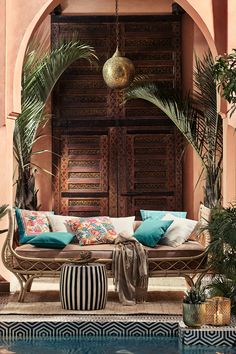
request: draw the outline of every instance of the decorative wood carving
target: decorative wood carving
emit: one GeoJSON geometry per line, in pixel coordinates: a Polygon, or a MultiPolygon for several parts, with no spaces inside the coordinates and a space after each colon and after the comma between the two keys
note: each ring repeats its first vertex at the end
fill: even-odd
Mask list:
{"type": "MultiPolygon", "coordinates": [[[[52,45],[56,39],[71,37],[71,33],[78,33],[82,42],[93,45],[100,60],[97,68],[91,68],[89,63],[83,60],[73,63],[64,73],[54,91],[53,100],[53,134],[56,138],[53,147],[56,154],[54,158],[54,208],[57,213],[82,216],[101,215],[122,216],[135,214],[138,218],[140,209],[157,209],[178,210],[182,208],[182,163],[180,159],[182,148],[182,138],[173,124],[162,111],[145,101],[135,100],[123,105],[122,92],[111,90],[105,86],[102,76],[102,66],[115,50],[115,36],[114,17],[76,17],[52,16],[52,45]]],[[[120,16],[120,29],[121,33],[120,48],[123,53],[134,62],[137,74],[148,74],[150,80],[159,82],[164,88],[181,87],[181,16],[120,16]]]]}

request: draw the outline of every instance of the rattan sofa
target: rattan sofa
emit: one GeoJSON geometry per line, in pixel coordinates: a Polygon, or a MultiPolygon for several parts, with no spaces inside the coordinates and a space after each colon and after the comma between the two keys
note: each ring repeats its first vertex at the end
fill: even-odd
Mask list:
{"type": "MultiPolygon", "coordinates": [[[[103,244],[91,246],[81,246],[77,244],[70,244],[62,249],[55,249],[39,248],[29,244],[19,245],[16,238],[15,217],[14,209],[8,209],[9,225],[8,233],[2,251],[2,259],[5,267],[15,275],[19,281],[21,287],[18,301],[23,302],[27,291],[30,291],[33,280],[40,277],[58,277],[60,273],[61,268],[64,263],[76,262],[81,263],[95,260],[106,265],[108,277],[112,277],[111,265],[112,261],[112,253],[114,246],[113,244],[103,244]]],[[[189,241],[175,248],[163,245],[158,245],[154,248],[146,247],[148,256],[149,276],[152,277],[183,276],[186,274],[193,276],[207,271],[207,246],[209,242],[208,234],[204,232],[201,236],[201,242],[197,242],[189,241]]],[[[204,218],[200,207],[200,218],[204,218]]],[[[141,222],[137,222],[136,226],[141,222]]]]}

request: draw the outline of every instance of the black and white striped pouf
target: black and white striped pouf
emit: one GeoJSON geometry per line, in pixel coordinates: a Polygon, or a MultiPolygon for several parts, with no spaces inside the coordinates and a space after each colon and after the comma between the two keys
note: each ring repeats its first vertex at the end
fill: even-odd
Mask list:
{"type": "Polygon", "coordinates": [[[99,264],[93,263],[95,264],[64,264],[61,271],[60,282],[60,296],[62,307],[69,310],[94,310],[106,308],[105,307],[107,299],[107,292],[108,284],[106,270],[105,265],[99,264]]]}

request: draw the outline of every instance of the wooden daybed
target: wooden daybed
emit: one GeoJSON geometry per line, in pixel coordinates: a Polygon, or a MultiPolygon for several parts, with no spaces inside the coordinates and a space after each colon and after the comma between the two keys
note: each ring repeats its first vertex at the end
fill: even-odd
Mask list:
{"type": "MultiPolygon", "coordinates": [[[[58,277],[60,273],[61,268],[64,263],[79,262],[85,262],[84,256],[89,254],[90,257],[95,258],[97,262],[106,264],[108,276],[112,277],[111,267],[113,244],[103,244],[91,246],[81,246],[77,244],[70,244],[62,249],[55,249],[39,248],[29,244],[18,245],[15,235],[15,219],[14,210],[8,209],[9,225],[9,229],[2,251],[2,260],[7,269],[12,272],[16,276],[20,283],[21,288],[18,301],[23,303],[26,292],[30,291],[33,280],[40,277],[58,277]]],[[[207,271],[207,246],[209,243],[209,238],[207,233],[201,234],[201,243],[194,241],[189,241],[175,248],[163,245],[158,245],[154,248],[146,247],[148,254],[149,276],[152,277],[183,276],[186,274],[193,276],[207,271]]],[[[202,217],[200,208],[200,219],[202,217]]]]}

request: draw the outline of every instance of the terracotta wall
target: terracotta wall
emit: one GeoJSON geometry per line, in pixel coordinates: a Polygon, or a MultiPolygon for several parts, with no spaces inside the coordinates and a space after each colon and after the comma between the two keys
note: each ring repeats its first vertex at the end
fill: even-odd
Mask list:
{"type": "MultiPolygon", "coordinates": [[[[107,15],[114,14],[115,10],[115,0],[78,0],[65,0],[62,2],[63,14],[68,14],[91,15],[96,14],[100,15],[105,14],[107,15]]],[[[119,14],[144,14],[163,13],[167,13],[171,12],[171,6],[173,2],[172,0],[157,1],[149,0],[144,1],[142,0],[119,0],[118,7],[119,5],[119,14]]]]}

